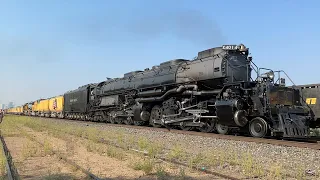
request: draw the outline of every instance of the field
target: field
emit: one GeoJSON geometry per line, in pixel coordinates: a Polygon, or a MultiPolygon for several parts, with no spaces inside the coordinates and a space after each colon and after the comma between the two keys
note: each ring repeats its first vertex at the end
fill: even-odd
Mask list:
{"type": "MultiPolygon", "coordinates": [[[[320,151],[313,150],[240,142],[187,136],[170,133],[136,130],[128,128],[112,127],[105,124],[98,123],[94,125],[62,120],[7,115],[0,126],[1,130],[19,173],[21,179],[87,179],[86,174],[81,171],[81,167],[101,178],[118,179],[224,179],[209,172],[216,172],[238,178],[259,179],[318,179],[320,171],[320,151]],[[65,161],[73,161],[79,168],[65,161]]],[[[4,167],[2,162],[0,172],[4,175],[4,167]]]]}

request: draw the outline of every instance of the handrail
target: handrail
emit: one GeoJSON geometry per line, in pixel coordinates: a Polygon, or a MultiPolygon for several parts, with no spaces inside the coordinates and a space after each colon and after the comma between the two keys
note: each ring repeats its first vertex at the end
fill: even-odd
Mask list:
{"type": "Polygon", "coordinates": [[[295,84],[285,71],[281,70],[277,70],[279,71],[273,71],[277,73],[278,73],[278,78],[276,82],[279,80],[280,80],[280,73],[283,72],[293,85],[296,86],[295,84]]]}

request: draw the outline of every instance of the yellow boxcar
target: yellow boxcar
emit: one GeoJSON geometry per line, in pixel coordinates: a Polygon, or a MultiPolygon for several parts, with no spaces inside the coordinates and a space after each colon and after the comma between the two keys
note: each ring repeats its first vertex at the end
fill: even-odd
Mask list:
{"type": "Polygon", "coordinates": [[[38,116],[38,108],[40,100],[39,102],[38,100],[34,102],[32,106],[32,111],[31,115],[34,116],[38,116]]]}
{"type": "Polygon", "coordinates": [[[61,112],[63,109],[64,101],[64,97],[62,96],[55,96],[57,97],[50,98],[49,101],[49,108],[50,112],[61,112]]]}
{"type": "Polygon", "coordinates": [[[20,114],[21,108],[20,106],[16,106],[18,107],[14,107],[13,110],[13,114],[20,114]]]}
{"type": "Polygon", "coordinates": [[[56,117],[63,118],[63,110],[64,102],[64,98],[61,94],[61,96],[57,96],[49,99],[49,108],[51,115],[49,116],[53,117],[56,117]]]}
{"type": "Polygon", "coordinates": [[[17,107],[18,114],[22,114],[23,112],[23,106],[18,106],[20,107],[17,107]]]}
{"type": "Polygon", "coordinates": [[[38,101],[35,101],[33,105],[32,106],[32,111],[34,112],[38,111],[38,107],[37,109],[38,105],[38,101]]]}
{"type": "Polygon", "coordinates": [[[49,113],[50,113],[49,108],[49,99],[43,99],[45,100],[40,100],[39,104],[38,105],[38,111],[42,113],[40,113],[41,115],[39,116],[44,116],[48,117],[49,113]]]}

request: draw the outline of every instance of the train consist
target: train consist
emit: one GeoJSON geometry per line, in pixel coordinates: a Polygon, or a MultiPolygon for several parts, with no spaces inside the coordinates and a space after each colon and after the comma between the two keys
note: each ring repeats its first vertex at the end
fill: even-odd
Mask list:
{"type": "Polygon", "coordinates": [[[305,102],[302,97],[299,88],[285,86],[285,79],[279,77],[275,80],[275,72],[281,72],[267,69],[259,68],[252,62],[252,58],[249,54],[249,49],[242,44],[238,45],[225,45],[199,52],[197,58],[192,60],[180,59],[171,60],[141,71],[128,72],[121,78],[115,78],[100,82],[85,85],[59,96],[47,99],[42,99],[17,107],[7,110],[7,113],[36,116],[60,118],[93,121],[101,121],[111,123],[143,125],[149,125],[157,127],[180,128],[184,130],[198,129],[203,132],[215,132],[226,135],[230,130],[235,130],[249,133],[254,137],[276,136],[281,137],[308,137],[310,127],[317,125],[313,111],[305,102]]]}

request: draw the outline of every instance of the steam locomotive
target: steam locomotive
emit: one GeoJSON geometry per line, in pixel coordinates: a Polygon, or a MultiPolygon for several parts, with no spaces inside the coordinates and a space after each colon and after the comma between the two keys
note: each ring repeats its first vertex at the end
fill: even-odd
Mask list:
{"type": "MultiPolygon", "coordinates": [[[[276,136],[281,137],[308,137],[310,125],[314,120],[308,107],[302,104],[301,97],[299,90],[292,87],[285,87],[285,79],[280,77],[281,71],[274,71],[269,69],[259,68],[254,64],[248,48],[242,44],[238,45],[225,45],[199,52],[197,57],[193,60],[179,59],[171,60],[141,71],[135,71],[127,73],[121,78],[108,79],[99,83],[88,84],[63,94],[63,110],[59,114],[59,118],[96,121],[102,121],[110,123],[120,123],[140,125],[150,125],[156,127],[179,128],[185,130],[197,129],[203,132],[215,132],[226,135],[230,130],[237,130],[249,133],[254,137],[276,136]],[[279,74],[278,80],[275,77],[275,72],[279,74]],[[256,77],[252,78],[254,70],[256,77]]],[[[32,110],[33,115],[40,115],[39,110],[32,110]]]]}
{"type": "Polygon", "coordinates": [[[65,117],[69,119],[75,119],[99,121],[106,121],[110,123],[120,123],[142,125],[148,124],[157,127],[178,127],[184,130],[198,129],[203,132],[210,132],[215,131],[221,134],[226,134],[231,129],[238,129],[248,131],[253,137],[263,137],[267,135],[286,137],[306,137],[309,132],[309,124],[312,119],[309,109],[301,104],[299,91],[293,88],[285,87],[284,79],[280,77],[281,83],[275,83],[273,70],[260,75],[261,70],[255,66],[249,53],[249,49],[241,45],[226,45],[199,52],[197,58],[193,60],[177,59],[165,62],[144,71],[135,71],[124,74],[123,78],[109,79],[99,83],[86,85],[64,94],[65,103],[64,108],[65,117]],[[257,79],[253,80],[251,74],[254,69],[257,73],[257,79]]]}

